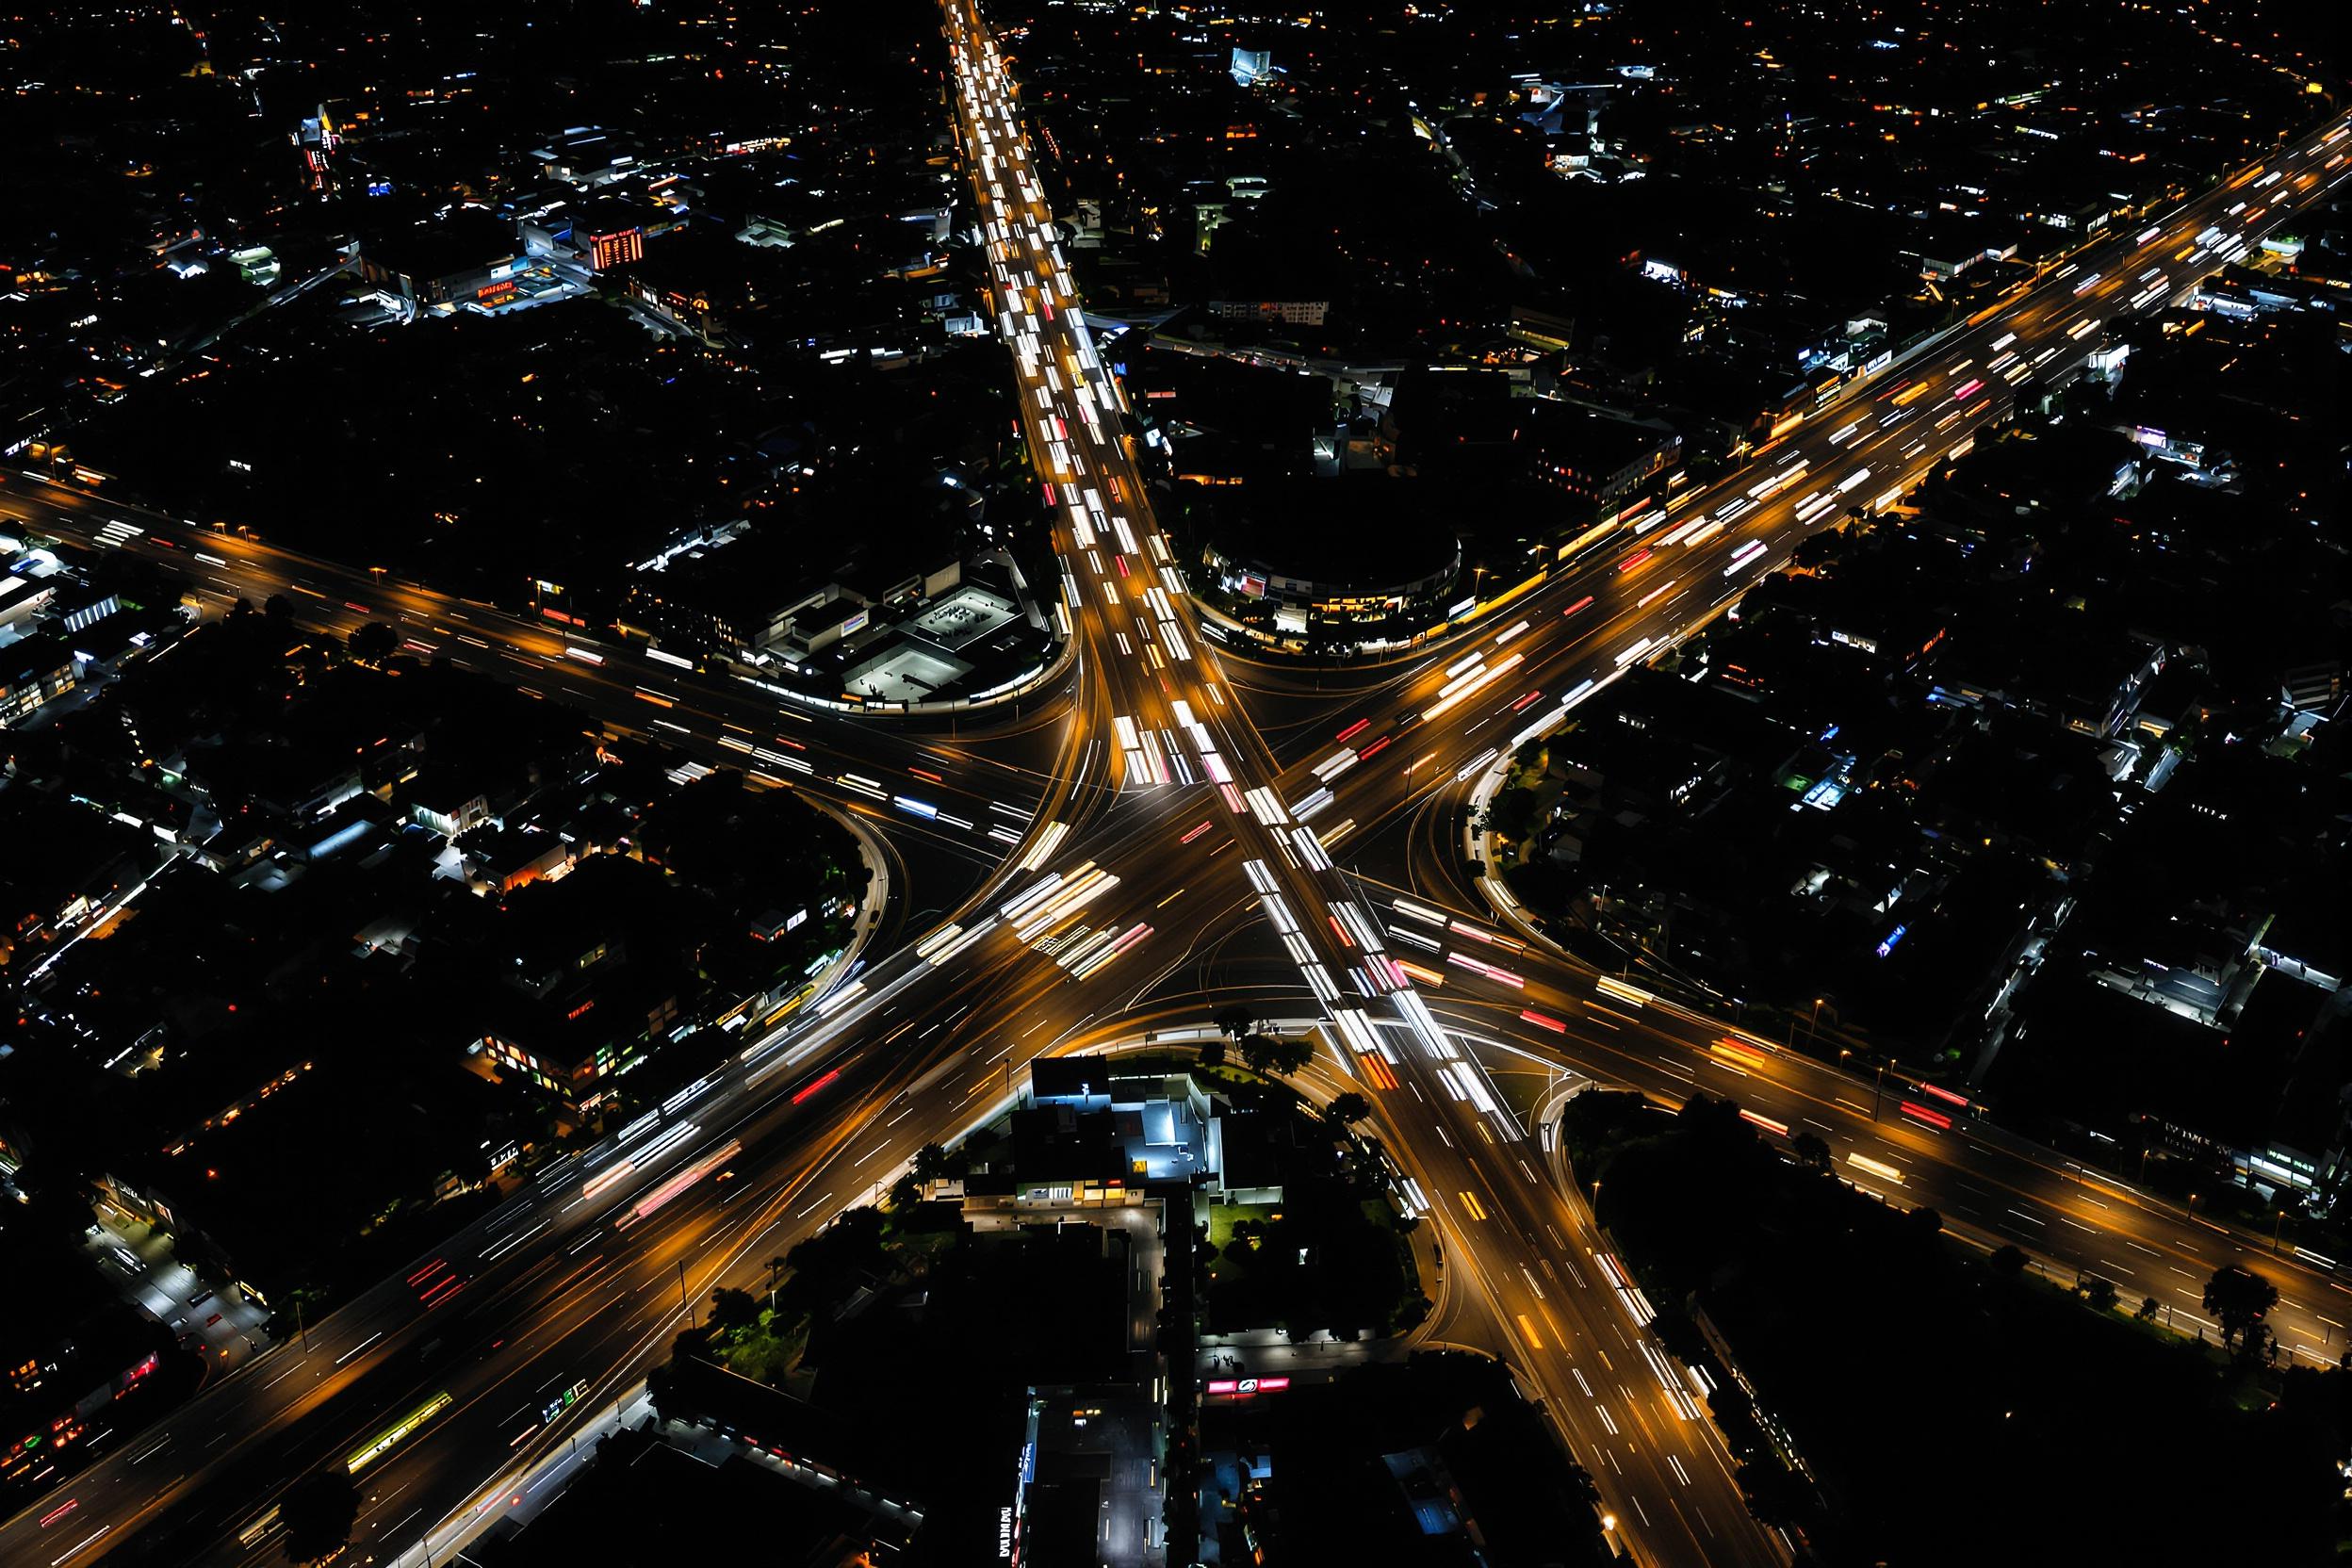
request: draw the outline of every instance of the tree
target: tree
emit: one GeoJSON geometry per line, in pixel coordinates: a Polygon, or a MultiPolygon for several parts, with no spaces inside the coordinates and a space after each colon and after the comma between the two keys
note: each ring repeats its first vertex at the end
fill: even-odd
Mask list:
{"type": "Polygon", "coordinates": [[[748,1326],[757,1320],[759,1306],[755,1298],[744,1291],[721,1287],[714,1290],[711,1297],[709,1322],[712,1329],[730,1331],[748,1326]]]}
{"type": "Polygon", "coordinates": [[[1223,1067],[1227,1058],[1227,1042],[1221,1037],[1216,1037],[1201,1042],[1199,1048],[1199,1059],[1201,1066],[1211,1068],[1223,1067]]]}
{"type": "Polygon", "coordinates": [[[2099,1276],[2086,1276],[2082,1282],[2082,1288],[2086,1304],[2096,1311],[2104,1312],[2115,1308],[2117,1300],[2117,1288],[2114,1282],[2099,1276]]]}
{"type": "Polygon", "coordinates": [[[2278,1298],[2278,1288],[2261,1277],[2234,1265],[2218,1267],[2203,1288],[2202,1304],[2219,1326],[2225,1348],[2259,1323],[2278,1298]]]}
{"type": "Polygon", "coordinates": [[[346,643],[351,657],[364,662],[378,663],[397,651],[400,642],[399,635],[389,624],[370,620],[351,632],[346,643]]]}
{"type": "Polygon", "coordinates": [[[1503,791],[1489,808],[1482,825],[1484,829],[1514,842],[1525,839],[1535,825],[1540,802],[1537,791],[1527,788],[1513,788],[1503,791]]]}
{"type": "Polygon", "coordinates": [[[922,1202],[922,1184],[913,1174],[907,1174],[900,1177],[890,1187],[888,1194],[888,1207],[895,1215],[903,1215],[922,1202]]]}
{"type": "Polygon", "coordinates": [[[1817,568],[1834,560],[1844,547],[1833,531],[1825,531],[1811,536],[1802,541],[1793,548],[1790,558],[1792,564],[1802,567],[1817,568]]]}
{"type": "Polygon", "coordinates": [[[2154,1297],[2144,1297],[2135,1314],[2136,1318],[2143,1322],[2152,1322],[2161,1309],[2160,1304],[2154,1297]]]}
{"type": "Polygon", "coordinates": [[[1907,1211],[1900,1223],[1902,1233],[1918,1247],[1930,1250],[1934,1248],[1943,1229],[1939,1212],[1932,1207],[1921,1206],[1907,1211]]]}
{"type": "Polygon", "coordinates": [[[1277,1038],[1269,1059],[1274,1071],[1282,1073],[1294,1073],[1305,1068],[1314,1058],[1313,1043],[1304,1037],[1293,1038],[1277,1038]]]}
{"type": "Polygon", "coordinates": [[[1799,1132],[1790,1140],[1790,1150],[1801,1167],[1825,1171],[1832,1167],[1832,1152],[1824,1139],[1810,1132],[1799,1132]]]}
{"type": "Polygon", "coordinates": [[[1740,1464],[1736,1478],[1744,1494],[1752,1516],[1766,1526],[1784,1527],[1802,1525],[1810,1511],[1810,1494],[1801,1478],[1776,1459],[1767,1456],[1740,1464]]]}
{"type": "Polygon", "coordinates": [[[1345,1091],[1333,1097],[1324,1112],[1326,1119],[1335,1124],[1344,1127],[1369,1119],[1372,1107],[1364,1096],[1352,1091],[1345,1091]]]}
{"type": "Polygon", "coordinates": [[[1296,1073],[1313,1058],[1313,1046],[1303,1038],[1286,1038],[1257,1034],[1244,1036],[1239,1044],[1239,1052],[1245,1065],[1254,1071],[1267,1075],[1296,1073]]]}
{"type": "Polygon", "coordinates": [[[351,1474],[337,1465],[307,1474],[289,1486],[279,1504],[279,1517],[286,1529],[285,1550],[289,1562],[318,1563],[342,1550],[348,1544],[360,1509],[360,1494],[351,1474]]]}
{"type": "Polygon", "coordinates": [[[2023,1251],[2013,1245],[2004,1244],[1989,1255],[1988,1264],[1994,1273],[2004,1278],[2015,1278],[2021,1274],[2029,1260],[2023,1251]]]}
{"type": "Polygon", "coordinates": [[[869,1205],[846,1211],[832,1226],[793,1247],[786,1259],[792,1274],[780,1292],[781,1304],[794,1314],[828,1314],[884,1266],[883,1215],[869,1205]]]}
{"type": "Polygon", "coordinates": [[[964,1160],[951,1154],[936,1142],[929,1142],[918,1149],[912,1160],[912,1174],[919,1182],[930,1182],[949,1179],[962,1174],[964,1160]]]}
{"type": "Polygon", "coordinates": [[[1231,1004],[1218,1008],[1213,1016],[1214,1025],[1226,1037],[1237,1039],[1252,1031],[1258,1022],[1255,1012],[1246,1004],[1231,1004]]]}

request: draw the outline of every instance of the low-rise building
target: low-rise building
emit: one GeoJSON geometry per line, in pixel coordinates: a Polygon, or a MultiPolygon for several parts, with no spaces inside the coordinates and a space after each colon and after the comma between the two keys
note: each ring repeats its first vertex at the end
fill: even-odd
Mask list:
{"type": "Polygon", "coordinates": [[[1285,300],[1266,301],[1214,300],[1206,302],[1207,312],[1219,319],[1282,322],[1285,324],[1321,326],[1325,324],[1330,307],[1329,300],[1285,300]]]}
{"type": "Polygon", "coordinates": [[[953,549],[941,550],[909,570],[903,556],[887,563],[858,558],[819,580],[783,575],[807,562],[805,541],[779,531],[684,552],[633,577],[625,619],[631,627],[662,641],[748,660],[774,650],[797,662],[888,623],[882,612],[949,594],[962,581],[962,560],[953,549]]]}
{"type": "Polygon", "coordinates": [[[0,646],[0,728],[20,723],[46,703],[74,689],[80,667],[72,647],[54,636],[37,633],[0,646]]]}
{"type": "Polygon", "coordinates": [[[1531,433],[1536,476],[1603,511],[1613,511],[1629,500],[1651,481],[1673,470],[1681,456],[1682,438],[1671,429],[1566,405],[1541,405],[1531,433]]]}
{"type": "Polygon", "coordinates": [[[464,209],[439,223],[415,225],[362,237],[356,270],[367,281],[420,307],[493,306],[519,291],[523,275],[544,267],[544,260],[527,255],[514,226],[485,212],[464,209]]]}
{"type": "Polygon", "coordinates": [[[1240,487],[1219,494],[1217,522],[1202,553],[1202,563],[1218,586],[1242,600],[1265,600],[1298,613],[1364,620],[1444,604],[1462,578],[1462,543],[1430,512],[1436,496],[1413,481],[1364,475],[1240,487]]]}

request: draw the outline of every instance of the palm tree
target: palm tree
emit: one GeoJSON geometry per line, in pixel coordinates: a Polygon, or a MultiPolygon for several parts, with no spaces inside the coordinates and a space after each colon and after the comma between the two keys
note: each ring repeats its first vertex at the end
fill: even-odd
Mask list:
{"type": "Polygon", "coordinates": [[[944,1179],[954,1174],[954,1163],[942,1146],[935,1142],[927,1142],[917,1150],[911,1163],[911,1172],[918,1181],[928,1182],[944,1179]]]}

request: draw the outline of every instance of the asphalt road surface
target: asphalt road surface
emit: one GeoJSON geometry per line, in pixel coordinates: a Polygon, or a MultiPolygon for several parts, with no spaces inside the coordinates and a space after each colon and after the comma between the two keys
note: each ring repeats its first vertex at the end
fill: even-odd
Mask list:
{"type": "Polygon", "coordinates": [[[2051,1271],[2087,1270],[2188,1313],[2213,1266],[2240,1261],[2281,1283],[2277,1330],[2295,1351],[2334,1360],[2334,1271],[2068,1164],[1900,1082],[1878,1086],[1565,961],[1517,935],[1460,878],[1449,817],[1464,783],[1522,735],[1720,611],[1814,528],[1915,484],[2000,416],[2013,391],[2070,373],[2120,315],[2159,308],[2220,263],[2196,237],[2213,225],[2251,242],[2343,174],[2340,122],[2134,234],[2082,253],[1984,317],[1856,384],[1730,481],[1676,498],[1657,525],[1554,578],[1428,658],[1333,678],[1330,693],[1226,659],[1194,615],[1123,435],[1124,393],[1100,361],[1034,178],[1014,85],[973,10],[947,8],[958,122],[1031,441],[1061,513],[1062,605],[1077,645],[1062,696],[940,739],[913,723],[822,711],[462,600],[26,478],[0,485],[0,510],[24,528],[172,562],[214,605],[286,594],[302,624],[335,632],[386,619],[419,654],[452,661],[847,811],[898,848],[917,887],[907,937],[669,1107],[514,1190],[500,1209],[100,1458],[0,1527],[0,1560],[36,1564],[274,1561],[268,1509],[305,1468],[363,1456],[360,1560],[433,1560],[524,1498],[514,1490],[650,1369],[714,1286],[768,1287],[771,1258],[886,1186],[924,1141],[946,1141],[1006,1105],[1034,1056],[1194,1029],[1235,999],[1271,1019],[1320,1019],[1321,1048],[1301,1086],[1366,1093],[1404,1188],[1445,1251],[1437,1337],[1503,1355],[1595,1478],[1622,1544],[1644,1564],[1782,1562],[1786,1544],[1751,1521],[1688,1374],[1656,1347],[1532,1102],[1512,1075],[1571,1073],[1677,1100],[1697,1090],[1736,1097],[1772,1135],[1816,1131],[1848,1179],[1903,1204],[1932,1203],[1966,1240],[2017,1243],[2051,1271]]]}

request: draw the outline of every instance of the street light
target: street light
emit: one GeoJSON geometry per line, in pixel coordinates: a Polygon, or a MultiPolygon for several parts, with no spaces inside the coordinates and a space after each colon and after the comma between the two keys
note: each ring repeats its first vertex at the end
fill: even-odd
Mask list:
{"type": "MultiPolygon", "coordinates": [[[[1883,1091],[1885,1075],[1887,1064],[1883,1058],[1875,1062],[1874,1096],[1871,1116],[1873,1121],[1878,1119],[1883,1102],[1883,1091]]],[[[1838,1055],[1841,1066],[1851,1058],[1853,1052],[1850,1048],[1839,1047],[1838,1055]]]]}

